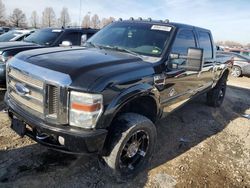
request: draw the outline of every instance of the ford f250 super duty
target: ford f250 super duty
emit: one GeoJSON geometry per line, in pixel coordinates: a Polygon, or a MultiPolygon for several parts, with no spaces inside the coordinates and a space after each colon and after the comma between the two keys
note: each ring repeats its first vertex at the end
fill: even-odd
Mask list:
{"type": "Polygon", "coordinates": [[[72,153],[97,154],[105,166],[109,169],[118,177],[127,178],[132,177],[145,167],[153,153],[156,141],[156,121],[172,112],[198,95],[207,93],[207,102],[210,106],[218,107],[222,104],[225,94],[230,61],[224,58],[223,62],[216,58],[216,53],[212,35],[209,30],[193,26],[165,21],[141,20],[130,20],[114,22],[104,28],[87,41],[83,47],[71,48],[56,48],[32,50],[20,53],[7,63],[7,90],[5,101],[8,107],[8,113],[11,120],[11,128],[22,136],[26,135],[44,145],[62,151],[72,153]]]}
{"type": "Polygon", "coordinates": [[[0,85],[5,88],[6,82],[6,73],[5,75],[6,69],[6,62],[15,55],[20,52],[33,49],[43,48],[54,47],[62,45],[62,46],[66,43],[70,45],[76,46],[80,46],[82,41],[83,40],[87,40],[85,39],[89,38],[99,30],[94,29],[74,28],[45,28],[36,31],[24,39],[24,41],[8,42],[0,42],[0,85]]]}

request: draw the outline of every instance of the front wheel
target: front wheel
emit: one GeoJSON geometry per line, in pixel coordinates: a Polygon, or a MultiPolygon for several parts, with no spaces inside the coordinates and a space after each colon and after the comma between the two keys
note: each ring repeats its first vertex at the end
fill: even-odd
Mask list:
{"type": "Polygon", "coordinates": [[[153,153],[156,141],[156,134],[157,136],[155,125],[147,118],[141,115],[133,113],[126,113],[117,118],[114,123],[114,129],[111,136],[113,137],[110,146],[110,155],[103,157],[103,158],[108,168],[111,169],[113,175],[119,180],[123,180],[134,177],[136,175],[145,168],[148,162],[151,158],[153,153]]]}

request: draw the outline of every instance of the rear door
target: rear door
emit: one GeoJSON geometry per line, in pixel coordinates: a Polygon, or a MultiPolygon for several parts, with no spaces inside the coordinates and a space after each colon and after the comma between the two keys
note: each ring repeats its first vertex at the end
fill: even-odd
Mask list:
{"type": "Polygon", "coordinates": [[[204,53],[204,63],[203,68],[200,77],[201,81],[202,79],[202,83],[200,86],[199,90],[202,90],[209,87],[213,84],[213,80],[214,74],[213,76],[214,71],[214,67],[217,62],[215,57],[216,55],[214,50],[212,37],[210,31],[201,29],[197,29],[196,32],[197,39],[199,48],[202,48],[204,53]]]}

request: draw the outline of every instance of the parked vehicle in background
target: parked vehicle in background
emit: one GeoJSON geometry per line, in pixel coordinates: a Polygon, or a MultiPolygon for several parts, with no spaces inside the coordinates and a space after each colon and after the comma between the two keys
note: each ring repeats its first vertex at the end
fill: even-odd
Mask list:
{"type": "Polygon", "coordinates": [[[231,52],[241,55],[245,56],[249,56],[250,58],[250,49],[241,49],[233,48],[229,48],[228,51],[231,52]]]}
{"type": "Polygon", "coordinates": [[[0,35],[1,35],[9,31],[11,29],[8,27],[0,27],[0,35]]]}
{"type": "Polygon", "coordinates": [[[11,30],[1,35],[0,36],[0,42],[18,41],[22,41],[23,40],[27,37],[32,33],[35,31],[33,30],[11,30]]]}
{"type": "Polygon", "coordinates": [[[227,52],[217,52],[219,56],[219,54],[225,55],[229,55],[233,57],[232,59],[233,63],[233,67],[231,73],[231,75],[235,77],[246,76],[250,76],[250,57],[238,54],[239,53],[227,52]]]}
{"type": "Polygon", "coordinates": [[[27,37],[22,41],[8,42],[1,42],[0,45],[0,86],[1,84],[4,88],[5,87],[6,81],[5,74],[6,66],[6,62],[11,58],[18,53],[22,51],[34,49],[43,48],[54,47],[62,45],[63,46],[79,46],[84,43],[87,38],[89,38],[99,30],[94,29],[74,28],[44,28],[46,29],[41,29],[36,31],[27,37]]]}
{"type": "Polygon", "coordinates": [[[217,58],[212,36],[209,30],[188,25],[160,21],[130,19],[132,20],[114,22],[104,28],[87,41],[85,47],[44,49],[32,50],[20,53],[9,61],[7,69],[7,92],[5,97],[12,129],[22,136],[26,135],[42,144],[60,151],[75,153],[99,154],[102,164],[111,170],[111,175],[124,179],[133,177],[146,167],[153,154],[157,138],[157,131],[154,123],[169,114],[200,94],[207,93],[207,102],[209,106],[218,107],[222,104],[226,90],[227,79],[229,72],[228,63],[231,59],[224,59],[223,63],[217,58]]]}

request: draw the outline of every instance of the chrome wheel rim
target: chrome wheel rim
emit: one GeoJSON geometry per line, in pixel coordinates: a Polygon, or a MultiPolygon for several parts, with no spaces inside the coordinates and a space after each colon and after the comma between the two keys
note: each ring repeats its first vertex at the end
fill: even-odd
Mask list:
{"type": "Polygon", "coordinates": [[[239,67],[234,67],[231,74],[233,75],[231,76],[238,77],[241,75],[241,71],[239,67]]]}

